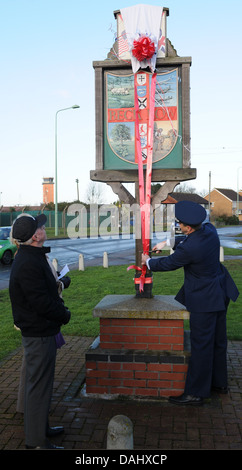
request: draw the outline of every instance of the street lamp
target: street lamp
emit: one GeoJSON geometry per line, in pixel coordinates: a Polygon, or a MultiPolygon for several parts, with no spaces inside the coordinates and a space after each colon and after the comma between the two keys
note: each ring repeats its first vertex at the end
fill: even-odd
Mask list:
{"type": "Polygon", "coordinates": [[[76,109],[81,107],[78,105],[74,105],[72,106],[67,108],[61,109],[56,112],[55,119],[55,236],[58,236],[58,205],[57,186],[57,116],[59,112],[71,109],[76,109]]]}
{"type": "Polygon", "coordinates": [[[77,200],[79,203],[79,179],[74,180],[76,181],[77,185],[77,200]]]}
{"type": "Polygon", "coordinates": [[[239,220],[239,170],[242,169],[242,167],[238,167],[237,172],[237,216],[239,220]]]}

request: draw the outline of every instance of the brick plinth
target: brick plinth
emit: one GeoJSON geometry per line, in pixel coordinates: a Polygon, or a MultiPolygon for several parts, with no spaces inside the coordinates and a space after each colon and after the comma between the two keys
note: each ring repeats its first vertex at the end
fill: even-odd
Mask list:
{"type": "Polygon", "coordinates": [[[138,351],[123,350],[122,353],[118,350],[108,351],[103,351],[100,347],[93,351],[89,351],[86,355],[86,392],[89,394],[127,395],[149,397],[166,397],[172,394],[180,395],[183,391],[187,369],[188,354],[168,354],[138,351]]]}
{"type": "Polygon", "coordinates": [[[158,296],[152,299],[138,299],[132,296],[106,296],[95,308],[93,314],[100,317],[100,345],[95,349],[90,349],[86,355],[86,394],[105,395],[122,395],[136,397],[166,397],[170,395],[178,395],[183,393],[188,364],[189,353],[184,350],[184,319],[188,317],[188,312],[170,296],[158,296]]]}
{"type": "Polygon", "coordinates": [[[183,320],[177,320],[173,319],[169,320],[155,319],[100,318],[100,348],[105,349],[136,350],[183,351],[184,347],[184,324],[183,320]]]}

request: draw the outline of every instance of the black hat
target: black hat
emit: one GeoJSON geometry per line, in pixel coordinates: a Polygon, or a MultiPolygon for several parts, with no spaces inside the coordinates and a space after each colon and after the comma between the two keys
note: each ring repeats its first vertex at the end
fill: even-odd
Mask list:
{"type": "Polygon", "coordinates": [[[45,215],[43,214],[42,214],[36,217],[30,216],[22,216],[16,219],[13,225],[12,233],[12,237],[20,242],[25,242],[31,238],[33,236],[37,229],[44,225],[45,225],[47,219],[45,215]]]}
{"type": "Polygon", "coordinates": [[[191,201],[181,201],[175,204],[175,216],[180,222],[185,224],[186,225],[195,226],[200,224],[205,220],[207,213],[206,215],[206,210],[199,204],[195,203],[191,201]]]}

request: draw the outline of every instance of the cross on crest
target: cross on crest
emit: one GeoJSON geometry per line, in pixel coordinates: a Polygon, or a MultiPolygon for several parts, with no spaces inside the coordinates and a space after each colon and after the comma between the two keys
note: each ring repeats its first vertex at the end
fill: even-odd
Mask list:
{"type": "Polygon", "coordinates": [[[139,108],[140,109],[145,109],[147,106],[147,98],[141,99],[142,98],[138,98],[139,108]]]}
{"type": "Polygon", "coordinates": [[[140,85],[144,85],[146,82],[146,74],[144,73],[138,73],[137,76],[137,84],[140,85]]]}

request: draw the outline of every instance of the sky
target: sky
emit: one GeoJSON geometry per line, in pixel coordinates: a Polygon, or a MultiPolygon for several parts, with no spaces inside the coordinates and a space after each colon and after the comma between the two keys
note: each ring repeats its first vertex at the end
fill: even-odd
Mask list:
{"type": "MultiPolygon", "coordinates": [[[[93,61],[106,59],[115,39],[116,23],[113,11],[140,3],[169,7],[169,16],[167,20],[167,36],[181,57],[192,56],[191,78],[191,167],[197,169],[197,178],[187,183],[198,191],[208,191],[211,171],[211,187],[237,189],[237,180],[242,188],[242,163],[241,120],[242,100],[241,86],[242,64],[241,57],[242,35],[241,28],[242,4],[241,0],[205,0],[201,3],[188,0],[167,0],[164,5],[158,0],[144,1],[112,0],[85,2],[78,0],[0,0],[0,52],[1,62],[0,85],[0,205],[34,205],[43,202],[42,185],[43,177],[54,177],[55,167],[55,116],[57,111],[78,104],[80,109],[71,109],[58,113],[58,201],[74,201],[77,197],[76,179],[79,179],[80,200],[85,202],[90,182],[90,170],[95,170],[95,98],[93,61]]],[[[101,184],[102,202],[112,202],[118,198],[105,184],[101,184]]]]}

